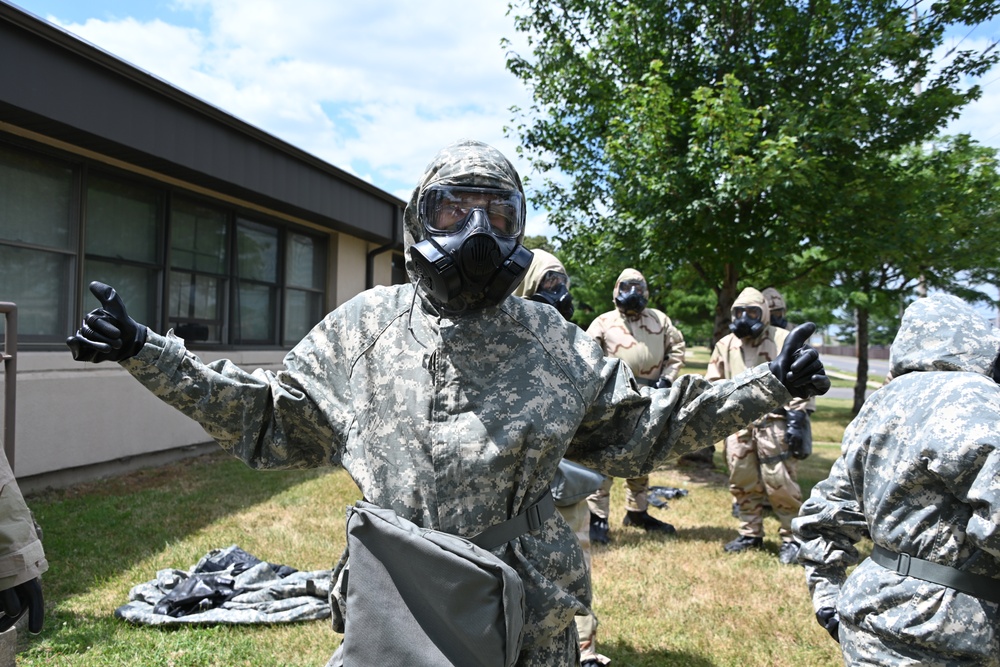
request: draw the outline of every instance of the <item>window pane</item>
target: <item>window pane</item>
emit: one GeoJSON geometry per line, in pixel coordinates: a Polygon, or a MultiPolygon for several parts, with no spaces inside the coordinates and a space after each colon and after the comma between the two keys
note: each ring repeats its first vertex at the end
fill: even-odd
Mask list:
{"type": "Polygon", "coordinates": [[[238,264],[238,276],[241,278],[271,283],[277,283],[278,237],[278,229],[244,221],[240,221],[237,230],[238,264]]]}
{"type": "MultiPolygon", "coordinates": [[[[18,307],[18,337],[34,336],[60,340],[71,334],[69,321],[71,290],[66,287],[72,284],[73,257],[68,255],[16,248],[0,245],[0,301],[14,302],[18,307]]],[[[5,318],[0,314],[0,330],[5,326],[5,318]]]]}
{"type": "Polygon", "coordinates": [[[156,263],[160,259],[161,217],[163,194],[155,189],[132,183],[114,181],[99,174],[91,174],[87,188],[86,247],[87,253],[139,262],[156,263]]]}
{"type": "Polygon", "coordinates": [[[274,324],[276,309],[276,290],[270,286],[244,283],[240,283],[238,288],[237,319],[233,327],[233,342],[238,344],[256,342],[275,343],[275,329],[274,324]]]}
{"type": "Polygon", "coordinates": [[[171,263],[173,267],[223,275],[228,271],[227,250],[228,246],[226,213],[192,202],[175,199],[171,207],[171,263]]]}
{"type": "Polygon", "coordinates": [[[314,238],[289,232],[287,247],[287,284],[291,286],[309,288],[320,290],[324,290],[326,260],[325,243],[314,238]]]}
{"type": "Polygon", "coordinates": [[[323,295],[319,293],[288,289],[286,293],[287,299],[283,340],[284,345],[293,345],[300,341],[309,331],[316,324],[324,317],[323,306],[323,295]]]}
{"type": "Polygon", "coordinates": [[[128,313],[134,320],[158,330],[159,319],[155,306],[157,302],[156,285],[157,271],[152,269],[88,259],[85,264],[84,277],[83,311],[88,312],[100,305],[87,288],[92,281],[98,280],[114,287],[127,307],[128,313]]]}
{"type": "Polygon", "coordinates": [[[0,145],[0,238],[27,244],[41,245],[66,250],[70,249],[74,239],[71,219],[73,179],[72,169],[58,162],[36,155],[13,150],[0,145]]]}
{"type": "Polygon", "coordinates": [[[221,327],[224,298],[225,280],[217,277],[176,271],[171,271],[170,278],[169,326],[175,329],[177,335],[189,342],[206,342],[217,343],[221,342],[221,327]]]}

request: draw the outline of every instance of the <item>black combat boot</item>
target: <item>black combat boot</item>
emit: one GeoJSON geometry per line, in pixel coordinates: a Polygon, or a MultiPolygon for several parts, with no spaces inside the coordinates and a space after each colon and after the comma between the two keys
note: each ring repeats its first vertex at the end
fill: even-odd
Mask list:
{"type": "Polygon", "coordinates": [[[731,553],[737,553],[752,549],[759,549],[763,547],[763,537],[740,536],[723,546],[724,551],[731,553]]]}
{"type": "Polygon", "coordinates": [[[649,515],[647,511],[627,511],[623,521],[623,526],[632,526],[641,528],[649,532],[657,532],[669,535],[674,535],[676,531],[675,527],[668,523],[663,522],[649,515]]]}
{"type": "Polygon", "coordinates": [[[590,513],[590,526],[589,530],[591,542],[607,545],[610,541],[609,536],[609,525],[607,520],[599,517],[595,513],[590,513]]]}

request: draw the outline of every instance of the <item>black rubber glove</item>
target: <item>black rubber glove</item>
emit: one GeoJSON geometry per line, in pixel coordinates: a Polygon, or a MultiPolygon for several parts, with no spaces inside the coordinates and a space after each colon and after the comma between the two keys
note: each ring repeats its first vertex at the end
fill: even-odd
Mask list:
{"type": "Polygon", "coordinates": [[[39,579],[36,578],[0,592],[0,609],[4,614],[0,619],[0,632],[4,632],[14,625],[26,611],[29,616],[28,627],[29,633],[38,634],[42,629],[44,618],[44,606],[42,590],[39,579]]]}
{"type": "Polygon", "coordinates": [[[129,317],[121,298],[113,288],[101,282],[95,281],[90,284],[90,292],[101,302],[102,307],[94,310],[87,314],[80,329],[65,341],[75,360],[97,363],[104,361],[120,361],[136,355],[144,345],[147,335],[147,328],[129,317]]]}
{"type": "Polygon", "coordinates": [[[826,607],[822,607],[816,613],[816,618],[818,622],[830,635],[833,639],[839,643],[839,617],[837,612],[834,608],[826,607]]]}
{"type": "Polygon", "coordinates": [[[659,389],[664,388],[668,388],[672,386],[672,381],[665,377],[661,377],[657,379],[654,385],[654,388],[659,389]]]}
{"type": "Polygon", "coordinates": [[[815,324],[808,322],[798,326],[789,333],[778,356],[769,364],[769,369],[784,385],[792,396],[806,398],[827,393],[831,385],[817,351],[806,343],[815,330],[815,324]]]}
{"type": "Polygon", "coordinates": [[[812,452],[812,445],[811,426],[808,414],[805,410],[789,410],[786,415],[786,443],[790,454],[795,458],[800,460],[808,458],[812,452]]]}

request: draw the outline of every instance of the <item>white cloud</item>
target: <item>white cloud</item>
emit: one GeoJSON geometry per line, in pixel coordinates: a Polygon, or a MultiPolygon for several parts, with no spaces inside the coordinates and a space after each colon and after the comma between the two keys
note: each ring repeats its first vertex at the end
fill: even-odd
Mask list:
{"type": "Polygon", "coordinates": [[[199,18],[191,28],[187,17],[168,24],[169,17],[143,22],[131,18],[65,23],[61,27],[235,116],[405,199],[435,151],[458,138],[477,138],[494,145],[514,161],[523,175],[529,167],[516,161],[515,142],[504,137],[503,127],[511,122],[510,105],[527,106],[529,94],[506,68],[501,37],[517,40],[512,20],[505,15],[505,2],[472,3],[461,0],[427,0],[418,4],[399,0],[370,3],[346,3],[311,0],[298,1],[293,8],[276,0],[178,0],[174,6],[199,18]]]}

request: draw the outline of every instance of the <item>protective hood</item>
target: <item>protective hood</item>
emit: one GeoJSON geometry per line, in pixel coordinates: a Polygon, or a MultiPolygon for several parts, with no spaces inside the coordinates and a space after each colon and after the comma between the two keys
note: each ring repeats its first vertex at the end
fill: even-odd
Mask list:
{"type": "Polygon", "coordinates": [[[539,249],[533,249],[532,252],[534,256],[531,264],[523,280],[514,292],[514,296],[526,297],[537,293],[542,278],[548,271],[553,271],[566,274],[566,270],[558,259],[549,252],[539,249]]]}
{"type": "MultiPolygon", "coordinates": [[[[404,212],[404,245],[406,260],[405,266],[410,280],[416,286],[420,280],[409,250],[411,246],[427,238],[427,233],[419,218],[419,204],[421,194],[434,185],[457,185],[501,189],[514,189],[523,194],[524,190],[520,178],[511,162],[495,148],[476,140],[461,140],[444,148],[431,160],[413,192],[404,212]]],[[[441,303],[425,293],[424,297],[444,312],[460,312],[478,305],[467,303],[441,303]]],[[[523,230],[517,239],[518,243],[523,239],[523,230]]]]}
{"type": "Polygon", "coordinates": [[[644,285],[642,292],[644,297],[648,300],[649,296],[648,283],[647,285],[643,275],[637,270],[630,268],[625,268],[616,280],[613,292],[613,302],[619,295],[619,287],[622,282],[627,281],[642,281],[644,285]]]}
{"type": "Polygon", "coordinates": [[[774,287],[768,287],[763,290],[762,294],[767,304],[769,310],[786,310],[786,304],[781,294],[774,287]]]}
{"type": "Polygon", "coordinates": [[[952,295],[933,295],[918,300],[908,306],[904,312],[899,330],[890,348],[890,372],[894,378],[912,371],[962,371],[991,376],[1000,348],[1000,333],[987,320],[964,301],[952,295]]]}
{"type": "Polygon", "coordinates": [[[768,305],[763,293],[752,287],[746,287],[739,295],[733,305],[734,309],[738,307],[750,307],[754,306],[759,307],[762,311],[762,315],[761,319],[765,326],[770,324],[770,313],[768,305]]]}

